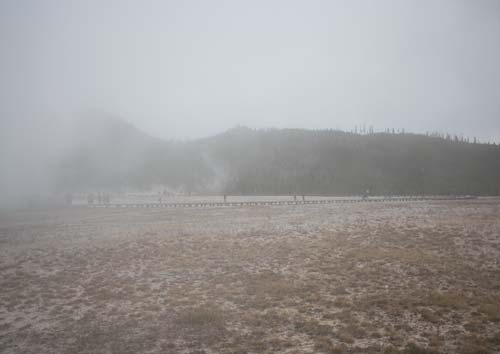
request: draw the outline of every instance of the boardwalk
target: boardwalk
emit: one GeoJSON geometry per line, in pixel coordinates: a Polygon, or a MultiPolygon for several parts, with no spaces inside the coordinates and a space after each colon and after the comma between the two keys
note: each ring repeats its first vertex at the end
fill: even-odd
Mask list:
{"type": "Polygon", "coordinates": [[[466,196],[410,196],[406,197],[383,197],[361,198],[345,198],[315,199],[297,200],[272,200],[238,201],[214,202],[206,201],[187,202],[165,203],[146,203],[142,202],[138,203],[131,202],[125,203],[97,204],[87,206],[95,208],[191,208],[236,207],[259,206],[274,206],[297,205],[326,204],[366,203],[387,202],[413,202],[439,200],[460,200],[473,199],[476,197],[466,196]]]}

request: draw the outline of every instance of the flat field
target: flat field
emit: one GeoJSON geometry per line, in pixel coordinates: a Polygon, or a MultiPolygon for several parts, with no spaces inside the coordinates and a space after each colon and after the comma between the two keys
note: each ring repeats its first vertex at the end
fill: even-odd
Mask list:
{"type": "Polygon", "coordinates": [[[222,208],[164,209],[113,209],[75,207],[55,210],[0,212],[0,353],[56,353],[337,353],[500,353],[500,198],[460,201],[432,201],[222,208]]]}

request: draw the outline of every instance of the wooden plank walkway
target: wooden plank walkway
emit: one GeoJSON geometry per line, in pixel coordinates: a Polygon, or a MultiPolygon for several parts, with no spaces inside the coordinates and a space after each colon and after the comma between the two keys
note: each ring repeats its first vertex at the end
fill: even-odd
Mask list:
{"type": "Polygon", "coordinates": [[[477,197],[465,196],[459,196],[455,197],[390,197],[382,198],[372,197],[374,198],[330,199],[290,200],[275,200],[253,201],[237,201],[215,202],[193,202],[171,203],[119,203],[101,204],[87,205],[88,207],[99,208],[203,208],[226,207],[268,206],[299,205],[334,204],[370,203],[391,202],[408,202],[429,201],[452,200],[461,200],[474,199],[477,197]]]}

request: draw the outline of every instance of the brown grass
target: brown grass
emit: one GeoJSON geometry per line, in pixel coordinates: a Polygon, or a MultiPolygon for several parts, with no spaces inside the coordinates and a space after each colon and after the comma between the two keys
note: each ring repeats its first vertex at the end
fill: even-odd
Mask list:
{"type": "Polygon", "coordinates": [[[0,215],[2,226],[0,256],[0,352],[7,354],[22,353],[219,353],[223,354],[264,353],[286,354],[307,353],[382,353],[429,354],[494,353],[500,345],[500,249],[498,242],[500,223],[497,213],[500,200],[473,201],[277,207],[173,210],[143,210],[81,209],[0,215]]]}

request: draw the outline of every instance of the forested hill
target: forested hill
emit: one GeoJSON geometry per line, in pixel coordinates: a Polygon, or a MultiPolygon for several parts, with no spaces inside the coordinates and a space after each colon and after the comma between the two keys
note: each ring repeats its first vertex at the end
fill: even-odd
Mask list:
{"type": "Polygon", "coordinates": [[[210,152],[219,163],[226,167],[229,177],[225,187],[232,193],[257,194],[312,194],[331,195],[360,194],[367,189],[376,194],[471,194],[496,195],[500,193],[500,147],[493,145],[468,143],[457,138],[444,138],[410,134],[375,133],[364,135],[328,130],[303,130],[289,129],[253,130],[246,128],[237,128],[203,141],[204,149],[210,152]]]}
{"type": "Polygon", "coordinates": [[[500,195],[500,147],[489,144],[468,143],[459,139],[435,137],[423,135],[382,133],[358,134],[329,130],[272,129],[260,130],[239,127],[212,137],[183,143],[165,142],[149,137],[134,128],[119,129],[115,128],[107,130],[111,137],[98,139],[91,144],[83,142],[65,158],[61,175],[65,188],[80,189],[130,187],[146,188],[152,184],[163,185],[185,192],[274,195],[280,194],[335,195],[361,194],[368,188],[372,194],[463,194],[500,195]]]}

